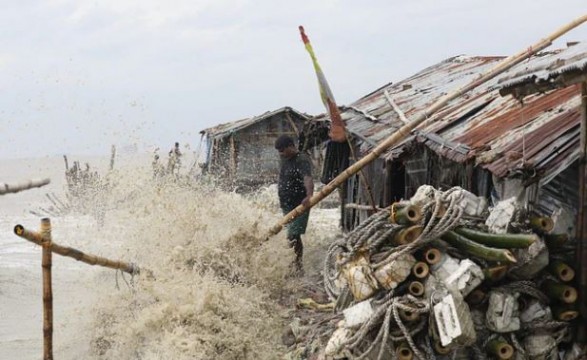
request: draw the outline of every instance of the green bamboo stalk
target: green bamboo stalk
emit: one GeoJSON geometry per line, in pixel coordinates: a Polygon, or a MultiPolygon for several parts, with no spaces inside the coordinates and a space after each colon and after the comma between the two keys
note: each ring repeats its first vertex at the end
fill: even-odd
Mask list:
{"type": "Polygon", "coordinates": [[[502,337],[498,337],[488,342],[485,348],[487,352],[491,354],[498,359],[504,360],[509,359],[513,356],[514,352],[514,348],[506,341],[502,337]]]}
{"type": "Polygon", "coordinates": [[[535,230],[542,233],[549,233],[554,227],[554,223],[552,219],[548,217],[543,217],[533,216],[529,218],[529,220],[530,226],[535,230]]]}
{"type": "Polygon", "coordinates": [[[507,273],[508,266],[506,265],[498,265],[500,266],[496,266],[483,269],[485,280],[492,282],[496,282],[502,279],[507,273]]]}
{"type": "Polygon", "coordinates": [[[480,258],[491,261],[497,261],[509,263],[516,263],[516,260],[513,254],[507,249],[497,249],[485,246],[475,242],[463,236],[459,235],[452,231],[449,231],[440,237],[454,247],[471,255],[480,258]]]}
{"type": "Polygon", "coordinates": [[[466,237],[471,240],[484,245],[492,247],[505,249],[518,248],[527,248],[536,241],[538,240],[538,236],[535,234],[492,234],[474,230],[463,227],[457,227],[454,231],[458,234],[466,237]]]}
{"type": "Polygon", "coordinates": [[[546,245],[550,248],[559,248],[561,247],[568,242],[569,238],[568,234],[564,233],[562,234],[544,234],[544,239],[546,243],[546,245]]]}
{"type": "Polygon", "coordinates": [[[548,270],[560,280],[566,282],[572,281],[575,276],[575,271],[568,265],[561,261],[555,260],[550,262],[548,266],[548,270]]]}
{"type": "Polygon", "coordinates": [[[555,299],[567,304],[571,304],[576,302],[578,295],[576,289],[570,286],[559,283],[549,279],[547,279],[543,282],[542,287],[544,291],[551,299],[555,299]]]}
{"type": "Polygon", "coordinates": [[[575,319],[579,316],[579,311],[574,307],[566,305],[566,306],[562,305],[564,306],[555,306],[551,307],[553,315],[556,320],[563,321],[571,321],[575,319]]]}

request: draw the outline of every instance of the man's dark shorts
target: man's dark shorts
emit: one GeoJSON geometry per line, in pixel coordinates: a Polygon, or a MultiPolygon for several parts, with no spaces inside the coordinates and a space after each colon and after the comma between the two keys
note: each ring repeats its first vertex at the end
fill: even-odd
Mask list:
{"type": "MultiPolygon", "coordinates": [[[[301,215],[297,217],[291,222],[287,226],[287,239],[291,239],[299,236],[305,234],[308,222],[310,210],[301,215]]],[[[284,214],[286,214],[293,209],[289,210],[282,209],[284,214]]]]}

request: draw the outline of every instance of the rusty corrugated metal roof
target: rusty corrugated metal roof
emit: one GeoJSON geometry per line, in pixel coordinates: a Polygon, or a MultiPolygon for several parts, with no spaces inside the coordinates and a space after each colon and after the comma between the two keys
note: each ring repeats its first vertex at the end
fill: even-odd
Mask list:
{"type": "Polygon", "coordinates": [[[502,93],[511,93],[523,87],[527,89],[522,94],[540,90],[565,86],[571,81],[566,75],[574,73],[584,73],[587,69],[587,42],[576,44],[565,49],[549,53],[545,53],[545,56],[537,57],[528,62],[523,62],[509,71],[507,75],[500,77],[498,82],[502,93]]]}
{"type": "Polygon", "coordinates": [[[282,112],[290,112],[294,113],[300,117],[308,120],[312,118],[308,115],[300,112],[290,107],[283,107],[273,111],[268,111],[260,115],[227,123],[220,124],[214,127],[208,128],[200,131],[200,134],[204,134],[213,138],[221,138],[239,131],[282,112]]]}
{"type": "MultiPolygon", "coordinates": [[[[475,159],[476,163],[486,168],[499,177],[505,177],[519,171],[535,171],[537,175],[550,176],[561,171],[568,165],[568,160],[578,156],[578,147],[574,145],[578,138],[580,90],[577,86],[556,90],[544,95],[532,95],[525,98],[523,104],[512,97],[500,97],[497,79],[493,79],[451,102],[430,117],[430,121],[414,131],[413,136],[394,148],[387,151],[383,156],[387,158],[395,158],[403,153],[405,144],[415,140],[425,144],[440,155],[459,162],[475,159]]],[[[503,57],[475,57],[457,56],[432,66],[400,82],[387,85],[343,108],[342,117],[349,131],[363,141],[361,151],[365,153],[393,133],[407,121],[421,113],[440,97],[468,83],[496,65],[503,57]]],[[[534,61],[545,61],[545,57],[557,56],[561,53],[550,53],[526,61],[524,66],[531,66],[534,61]]]]}

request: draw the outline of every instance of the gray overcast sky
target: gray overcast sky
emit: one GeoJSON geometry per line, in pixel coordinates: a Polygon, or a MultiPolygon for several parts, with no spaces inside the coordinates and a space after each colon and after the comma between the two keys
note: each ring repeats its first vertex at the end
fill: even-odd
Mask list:
{"type": "MultiPolygon", "coordinates": [[[[348,103],[390,81],[398,81],[428,66],[454,55],[509,55],[526,47],[587,11],[587,0],[379,0],[369,1],[319,0],[307,1],[237,0],[0,0],[0,158],[74,154],[108,154],[111,144],[122,146],[137,143],[140,148],[150,149],[160,145],[165,151],[175,140],[196,147],[201,129],[220,123],[252,116],[287,105],[312,114],[323,112],[311,63],[299,37],[297,26],[304,25],[339,105],[348,103]]],[[[582,25],[554,44],[560,47],[568,40],[587,40],[587,25],[582,25]]]]}

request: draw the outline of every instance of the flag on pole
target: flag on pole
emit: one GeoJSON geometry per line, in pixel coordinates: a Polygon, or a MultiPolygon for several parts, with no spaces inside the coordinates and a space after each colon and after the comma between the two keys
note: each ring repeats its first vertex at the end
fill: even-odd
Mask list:
{"type": "Polygon", "coordinates": [[[306,49],[311,57],[318,80],[321,98],[330,116],[331,124],[329,135],[332,140],[336,142],[342,142],[346,141],[345,128],[333,95],[315,55],[309,39],[305,33],[303,26],[299,26],[299,30],[306,49]]]}

